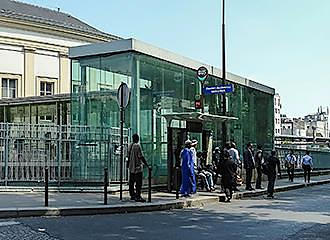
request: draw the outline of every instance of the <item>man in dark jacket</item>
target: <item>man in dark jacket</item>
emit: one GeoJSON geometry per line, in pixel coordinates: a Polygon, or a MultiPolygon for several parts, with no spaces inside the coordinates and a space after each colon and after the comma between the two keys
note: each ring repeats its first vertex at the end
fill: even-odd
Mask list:
{"type": "Polygon", "coordinates": [[[222,161],[220,170],[222,177],[222,181],[225,193],[227,198],[226,202],[230,202],[230,201],[232,198],[232,190],[234,183],[237,167],[235,163],[231,158],[229,152],[225,148],[224,152],[223,163],[222,161]]]}
{"type": "Polygon", "coordinates": [[[267,160],[265,164],[267,169],[268,180],[268,184],[267,193],[268,193],[267,197],[270,198],[275,198],[273,197],[275,181],[277,175],[276,170],[276,165],[281,178],[280,160],[276,157],[276,152],[274,149],[271,153],[271,155],[267,160]]]}
{"type": "Polygon", "coordinates": [[[250,143],[248,143],[247,146],[247,148],[243,155],[243,158],[244,168],[246,171],[246,190],[254,190],[252,187],[251,182],[253,170],[255,167],[252,144],[250,143]]]}
{"type": "Polygon", "coordinates": [[[256,185],[256,189],[263,189],[262,185],[261,187],[262,175],[261,166],[263,162],[263,153],[261,145],[258,145],[257,147],[257,151],[254,158],[255,160],[255,166],[257,174],[256,185]]]}

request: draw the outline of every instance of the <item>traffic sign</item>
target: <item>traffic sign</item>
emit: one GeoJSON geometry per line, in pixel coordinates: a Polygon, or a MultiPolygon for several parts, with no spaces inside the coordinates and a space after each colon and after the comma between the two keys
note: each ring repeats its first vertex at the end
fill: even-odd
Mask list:
{"type": "Polygon", "coordinates": [[[197,76],[200,81],[205,81],[208,76],[208,71],[206,67],[202,66],[198,68],[197,72],[197,76]]]}
{"type": "Polygon", "coordinates": [[[119,107],[124,108],[126,108],[129,102],[130,98],[130,89],[128,87],[126,83],[121,83],[121,84],[118,89],[117,96],[117,100],[119,107]]]}
{"type": "Polygon", "coordinates": [[[203,94],[208,95],[216,94],[220,94],[229,93],[234,91],[234,86],[231,84],[224,84],[226,85],[211,86],[207,86],[203,88],[203,94]]]}

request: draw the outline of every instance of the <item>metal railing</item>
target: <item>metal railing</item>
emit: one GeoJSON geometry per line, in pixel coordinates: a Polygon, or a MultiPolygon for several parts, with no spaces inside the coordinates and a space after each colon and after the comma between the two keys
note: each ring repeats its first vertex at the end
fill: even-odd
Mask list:
{"type": "MultiPolygon", "coordinates": [[[[103,171],[106,166],[109,170],[109,177],[110,181],[119,181],[119,175],[120,156],[118,153],[120,136],[118,128],[87,126],[71,126],[39,124],[11,123],[0,123],[0,182],[7,184],[9,182],[42,182],[44,179],[45,168],[48,167],[49,171],[49,181],[61,184],[61,182],[103,182],[103,171]]],[[[124,159],[126,159],[127,153],[127,147],[129,140],[129,129],[124,129],[124,159]]],[[[127,174],[125,170],[124,176],[124,180],[127,181],[127,174]]]]}

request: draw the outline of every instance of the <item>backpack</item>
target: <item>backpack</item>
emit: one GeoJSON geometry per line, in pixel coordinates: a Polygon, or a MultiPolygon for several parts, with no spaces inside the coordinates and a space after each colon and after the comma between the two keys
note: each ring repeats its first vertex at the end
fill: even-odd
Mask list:
{"type": "Polygon", "coordinates": [[[266,161],[262,163],[261,166],[261,172],[266,175],[270,174],[269,173],[269,168],[268,161],[266,161]]]}

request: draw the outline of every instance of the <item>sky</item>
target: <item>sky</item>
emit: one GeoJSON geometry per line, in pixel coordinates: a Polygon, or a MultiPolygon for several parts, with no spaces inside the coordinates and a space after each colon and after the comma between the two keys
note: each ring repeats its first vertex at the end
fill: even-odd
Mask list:
{"type": "MultiPolygon", "coordinates": [[[[227,71],[234,73],[272,87],[280,94],[282,103],[282,112],[291,117],[297,117],[316,112],[319,106],[330,106],[330,13],[330,0],[226,0],[226,37],[227,71]]],[[[57,9],[70,14],[105,32],[128,38],[132,37],[185,56],[217,67],[221,67],[221,0],[68,0],[21,0],[21,1],[53,9],[57,9]]]]}

